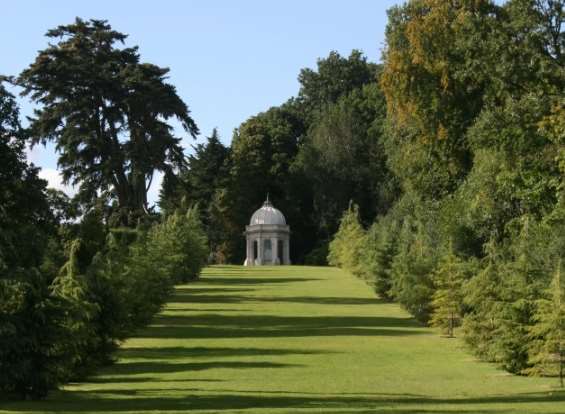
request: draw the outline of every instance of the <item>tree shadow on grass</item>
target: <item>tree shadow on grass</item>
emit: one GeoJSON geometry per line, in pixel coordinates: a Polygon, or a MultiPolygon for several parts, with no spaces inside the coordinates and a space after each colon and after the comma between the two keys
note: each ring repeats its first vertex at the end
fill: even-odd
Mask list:
{"type": "Polygon", "coordinates": [[[184,293],[176,293],[169,299],[168,304],[182,303],[199,304],[226,304],[241,303],[248,302],[251,298],[251,297],[236,295],[205,295],[191,294],[188,292],[184,293]]]}
{"type": "Polygon", "coordinates": [[[121,348],[118,352],[119,358],[158,359],[167,359],[196,358],[214,358],[252,356],[275,356],[298,355],[306,355],[328,353],[327,351],[290,349],[245,348],[239,348],[217,347],[212,348],[206,347],[147,347],[131,347],[127,348],[121,348]]]}
{"type": "Polygon", "coordinates": [[[219,313],[210,313],[208,314],[186,315],[172,315],[162,314],[155,317],[154,322],[161,325],[173,326],[200,326],[248,328],[258,329],[265,328],[277,329],[298,327],[313,328],[354,327],[363,327],[412,328],[417,329],[422,327],[411,317],[356,316],[282,316],[268,314],[262,315],[253,314],[247,315],[226,315],[219,313]]]}
{"type": "Polygon", "coordinates": [[[251,285],[274,284],[284,284],[317,281],[322,280],[315,278],[304,278],[282,277],[275,277],[271,278],[267,277],[239,277],[248,274],[247,272],[231,276],[223,276],[219,277],[213,276],[209,278],[203,278],[198,281],[207,285],[223,285],[227,286],[234,285],[251,285]]]}
{"type": "Polygon", "coordinates": [[[234,338],[279,338],[286,337],[290,338],[305,337],[327,337],[350,336],[403,336],[423,334],[421,331],[401,329],[373,328],[348,328],[344,327],[330,328],[309,328],[265,329],[261,330],[236,328],[196,327],[165,327],[152,327],[150,332],[142,332],[137,335],[138,338],[155,338],[202,339],[207,338],[211,339],[234,338]]]}
{"type": "Polygon", "coordinates": [[[252,310],[248,309],[234,308],[229,309],[225,308],[184,308],[186,307],[178,308],[174,308],[166,307],[163,312],[170,313],[180,313],[203,312],[218,312],[222,313],[227,312],[249,312],[252,310]]]}
{"type": "Polygon", "coordinates": [[[91,377],[80,383],[70,383],[69,385],[98,384],[115,384],[138,383],[145,383],[149,382],[156,383],[165,383],[172,382],[176,383],[191,382],[225,382],[225,380],[219,379],[204,379],[200,378],[190,379],[182,378],[184,379],[164,379],[156,377],[142,376],[144,377],[136,376],[135,377],[129,376],[115,376],[110,373],[111,374],[105,374],[99,373],[97,376],[91,377]],[[107,375],[111,375],[113,376],[105,376],[107,375]]]}
{"type": "Polygon", "coordinates": [[[426,334],[412,318],[338,316],[294,317],[267,315],[239,315],[201,314],[199,315],[161,315],[155,318],[154,324],[139,332],[136,336],[144,338],[252,338],[287,337],[348,336],[400,336],[426,334]]]}
{"type": "Polygon", "coordinates": [[[229,361],[193,362],[184,362],[166,363],[162,361],[145,361],[143,362],[125,362],[114,365],[111,369],[112,374],[125,375],[130,375],[159,373],[190,372],[214,369],[236,369],[240,370],[245,369],[270,368],[284,368],[299,367],[302,365],[270,362],[265,361],[253,362],[229,361]]]}
{"type": "Polygon", "coordinates": [[[181,286],[177,286],[174,293],[173,297],[177,295],[199,295],[211,293],[214,294],[219,294],[224,293],[229,294],[246,292],[250,292],[256,290],[251,288],[231,287],[195,287],[181,286]]]}
{"type": "Polygon", "coordinates": [[[333,297],[315,296],[317,297],[305,296],[300,297],[296,296],[291,297],[262,297],[258,300],[265,302],[280,302],[289,303],[310,304],[333,305],[366,305],[389,304],[391,303],[376,297],[365,298],[347,297],[333,297]]]}
{"type": "Polygon", "coordinates": [[[234,295],[233,291],[225,295],[216,293],[221,293],[221,289],[211,289],[209,294],[198,294],[198,292],[191,292],[191,289],[185,289],[184,291],[178,292],[171,297],[169,303],[189,303],[220,304],[264,302],[271,303],[291,303],[320,305],[369,305],[386,304],[390,303],[376,297],[372,298],[338,297],[308,296],[295,296],[289,297],[275,296],[277,297],[234,295]]]}
{"type": "MultiPolygon", "coordinates": [[[[282,271],[290,273],[302,273],[309,268],[312,268],[311,266],[279,266],[281,265],[273,266],[245,266],[223,265],[213,265],[209,268],[215,271],[211,273],[214,274],[222,273],[220,274],[242,273],[246,274],[257,273],[261,274],[264,273],[275,273],[280,274],[282,271]]],[[[331,267],[327,267],[327,269],[332,269],[331,267]]]]}
{"type": "Polygon", "coordinates": [[[375,394],[353,397],[349,396],[329,395],[311,396],[299,394],[293,395],[282,395],[276,392],[269,395],[260,395],[256,394],[244,395],[236,391],[225,390],[221,395],[203,395],[199,393],[208,391],[194,388],[186,390],[178,389],[187,393],[178,397],[152,396],[171,390],[166,389],[140,390],[109,390],[79,391],[62,393],[51,400],[39,403],[22,403],[9,408],[17,412],[36,411],[40,403],[43,412],[83,412],[87,411],[106,412],[116,412],[131,411],[135,412],[209,410],[216,412],[250,409],[261,409],[318,410],[327,414],[337,409],[341,413],[418,413],[441,413],[448,414],[466,412],[480,414],[521,413],[528,407],[520,407],[520,404],[537,404],[551,402],[560,403],[565,401],[565,392],[528,394],[449,399],[407,395],[375,394]],[[478,404],[498,404],[493,408],[474,406],[478,404]],[[500,407],[500,404],[508,404],[508,407],[500,407]]]}

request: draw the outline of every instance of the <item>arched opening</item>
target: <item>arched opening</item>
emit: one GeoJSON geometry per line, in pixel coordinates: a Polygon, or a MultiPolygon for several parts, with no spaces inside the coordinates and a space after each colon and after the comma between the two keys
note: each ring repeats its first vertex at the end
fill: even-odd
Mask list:
{"type": "Polygon", "coordinates": [[[284,254],[283,256],[284,248],[284,244],[283,240],[277,240],[277,256],[279,260],[279,263],[283,264],[284,262],[284,254]]]}
{"type": "Polygon", "coordinates": [[[257,260],[258,256],[258,242],[259,241],[255,240],[253,242],[253,259],[254,261],[257,260]]]}
{"type": "Polygon", "coordinates": [[[273,247],[270,239],[266,239],[265,241],[264,239],[264,247],[263,258],[264,262],[269,263],[273,262],[273,247]]]}

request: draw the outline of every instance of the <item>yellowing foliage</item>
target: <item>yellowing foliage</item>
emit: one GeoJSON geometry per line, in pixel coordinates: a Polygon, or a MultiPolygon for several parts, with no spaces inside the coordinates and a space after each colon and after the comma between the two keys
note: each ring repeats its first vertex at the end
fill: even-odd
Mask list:
{"type": "Polygon", "coordinates": [[[402,12],[390,23],[387,38],[388,47],[384,54],[385,66],[379,82],[386,96],[388,114],[398,128],[415,127],[427,138],[440,140],[449,138],[449,126],[444,120],[447,101],[454,99],[460,85],[454,80],[453,73],[457,60],[456,40],[459,34],[478,10],[490,3],[486,0],[463,0],[459,1],[431,0],[416,0],[395,11],[402,12]]]}

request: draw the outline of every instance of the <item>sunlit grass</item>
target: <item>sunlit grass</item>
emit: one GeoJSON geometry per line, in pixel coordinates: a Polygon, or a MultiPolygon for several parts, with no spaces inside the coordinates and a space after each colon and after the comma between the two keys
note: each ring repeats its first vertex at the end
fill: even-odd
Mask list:
{"type": "Polygon", "coordinates": [[[252,413],[383,413],[457,413],[565,413],[565,393],[555,390],[556,380],[519,377],[508,375],[489,364],[478,362],[466,351],[459,339],[442,338],[430,329],[421,327],[396,305],[379,301],[364,283],[337,269],[308,267],[267,267],[247,268],[231,266],[207,268],[199,282],[178,287],[165,310],[153,320],[153,324],[125,343],[119,351],[119,363],[105,369],[85,383],[69,385],[61,392],[53,393],[47,401],[3,403],[4,412],[173,412],[186,411],[211,413],[240,411],[252,413]]]}

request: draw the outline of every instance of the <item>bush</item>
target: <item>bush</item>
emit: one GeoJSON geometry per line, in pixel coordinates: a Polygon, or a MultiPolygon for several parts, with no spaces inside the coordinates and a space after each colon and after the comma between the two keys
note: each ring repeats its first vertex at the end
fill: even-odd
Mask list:
{"type": "Polygon", "coordinates": [[[318,266],[328,266],[329,243],[323,243],[322,245],[315,248],[306,255],[304,261],[305,265],[318,266]]]}
{"type": "Polygon", "coordinates": [[[189,281],[197,278],[208,257],[208,242],[199,217],[199,212],[196,207],[192,207],[185,213],[178,211],[165,218],[163,222],[153,227],[147,237],[147,255],[157,261],[165,273],[176,283],[189,281]]]}
{"type": "Polygon", "coordinates": [[[397,252],[397,235],[392,227],[390,228],[381,220],[374,223],[367,233],[366,244],[361,260],[361,270],[363,273],[363,277],[373,288],[378,296],[383,299],[388,300],[392,300],[392,266],[394,258],[397,252]]]}
{"type": "MultiPolygon", "coordinates": [[[[110,231],[104,244],[100,243],[101,232],[78,229],[67,234],[86,236],[86,240],[76,239],[68,243],[68,260],[55,276],[51,274],[61,260],[56,249],[62,243],[54,240],[48,250],[42,268],[10,269],[5,265],[0,265],[0,392],[27,398],[44,398],[49,391],[70,380],[81,378],[94,368],[112,361],[112,354],[119,344],[138,329],[146,325],[161,308],[172,291],[174,283],[196,279],[207,259],[207,243],[196,209],[190,209],[185,213],[178,212],[165,218],[163,222],[146,229],[117,228],[110,231]]],[[[90,219],[86,225],[93,227],[90,219]]]]}
{"type": "Polygon", "coordinates": [[[359,214],[357,205],[351,205],[344,213],[341,219],[338,231],[329,245],[328,263],[333,266],[337,266],[357,275],[361,274],[361,270],[360,266],[363,249],[365,248],[365,232],[359,221],[359,214]]]}
{"type": "Polygon", "coordinates": [[[84,301],[84,287],[72,270],[62,272],[50,286],[42,275],[36,268],[11,270],[9,277],[0,277],[0,391],[10,394],[16,394],[23,399],[28,397],[35,399],[46,397],[48,391],[67,381],[72,377],[75,367],[84,354],[84,346],[89,335],[89,314],[94,308],[84,301]]]}

